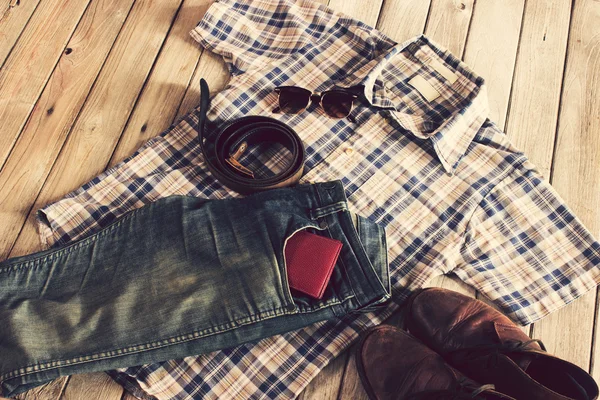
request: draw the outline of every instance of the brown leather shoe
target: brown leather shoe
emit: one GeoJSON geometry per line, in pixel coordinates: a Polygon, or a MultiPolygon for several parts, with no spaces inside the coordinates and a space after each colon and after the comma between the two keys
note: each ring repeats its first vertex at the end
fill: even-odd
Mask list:
{"type": "Polygon", "coordinates": [[[478,382],[494,384],[497,390],[519,399],[562,400],[574,399],[579,400],[591,400],[598,398],[598,386],[590,375],[578,366],[548,354],[540,341],[532,340],[524,333],[508,318],[500,312],[480,301],[450,290],[438,288],[429,288],[416,293],[408,300],[405,323],[409,331],[442,356],[452,366],[478,382]]]}
{"type": "Polygon", "coordinates": [[[482,386],[467,378],[447,364],[442,357],[431,350],[405,331],[389,325],[381,325],[368,330],[359,342],[355,353],[357,369],[361,380],[370,400],[431,399],[447,400],[454,399],[510,400],[513,398],[494,391],[492,385],[482,386]]]}

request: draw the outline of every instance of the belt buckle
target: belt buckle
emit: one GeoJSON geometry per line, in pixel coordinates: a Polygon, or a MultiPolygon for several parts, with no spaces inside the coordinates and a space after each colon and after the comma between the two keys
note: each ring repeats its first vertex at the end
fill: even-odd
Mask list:
{"type": "Polygon", "coordinates": [[[233,168],[237,171],[241,173],[254,179],[254,175],[253,171],[246,167],[241,164],[238,159],[243,153],[247,148],[247,142],[242,142],[236,151],[230,154],[229,158],[225,159],[225,162],[229,164],[233,168]]]}

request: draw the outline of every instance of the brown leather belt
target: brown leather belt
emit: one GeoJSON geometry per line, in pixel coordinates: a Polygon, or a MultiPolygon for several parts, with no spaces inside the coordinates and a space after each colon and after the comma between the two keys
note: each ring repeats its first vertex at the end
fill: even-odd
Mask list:
{"type": "Polygon", "coordinates": [[[298,182],[303,173],[305,160],[305,150],[301,139],[291,127],[275,119],[262,116],[246,116],[225,123],[207,137],[204,133],[206,117],[210,102],[210,95],[208,85],[202,78],[200,82],[201,94],[198,127],[198,137],[202,153],[206,164],[215,178],[228,187],[240,193],[245,194],[292,185],[298,182]],[[256,178],[253,172],[240,163],[239,159],[248,148],[262,142],[272,142],[279,143],[290,151],[292,159],[281,172],[266,178],[256,178]]]}

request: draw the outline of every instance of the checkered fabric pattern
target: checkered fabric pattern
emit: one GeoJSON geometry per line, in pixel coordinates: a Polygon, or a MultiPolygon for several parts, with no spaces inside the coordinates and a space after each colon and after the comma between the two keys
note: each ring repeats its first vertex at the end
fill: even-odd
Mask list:
{"type": "MultiPolygon", "coordinates": [[[[408,294],[439,274],[453,273],[491,299],[514,320],[526,325],[574,300],[599,283],[600,246],[530,162],[487,117],[485,83],[457,58],[422,36],[400,44],[359,21],[307,0],[223,0],[215,2],[191,34],[205,48],[222,56],[233,76],[224,90],[213,97],[209,117],[212,126],[245,115],[270,115],[292,126],[303,139],[308,154],[303,182],[343,179],[351,210],[383,225],[387,230],[394,301],[383,311],[322,322],[297,331],[213,353],[112,371],[111,375],[138,396],[162,399],[212,398],[285,399],[295,397],[323,367],[353,342],[360,332],[380,322],[399,307],[408,294]],[[333,87],[348,87],[363,84],[365,89],[352,114],[356,121],[330,119],[315,104],[298,115],[272,114],[278,99],[272,88],[281,85],[296,85],[319,93],[333,87]]],[[[92,233],[129,211],[160,198],[176,194],[218,199],[237,195],[215,180],[205,167],[196,140],[196,115],[190,113],[128,158],[38,214],[41,237],[47,244],[65,244],[92,233]]],[[[282,160],[280,149],[270,148],[252,152],[243,162],[250,168],[268,173],[282,160]]]]}

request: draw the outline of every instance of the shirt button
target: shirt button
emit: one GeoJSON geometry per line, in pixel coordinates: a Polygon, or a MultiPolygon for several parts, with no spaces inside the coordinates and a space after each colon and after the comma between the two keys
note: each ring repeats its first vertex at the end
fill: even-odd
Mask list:
{"type": "Polygon", "coordinates": [[[345,153],[348,155],[351,155],[353,152],[354,151],[353,148],[349,147],[345,149],[345,153]]]}
{"type": "Polygon", "coordinates": [[[326,229],[328,226],[328,225],[326,221],[322,221],[319,223],[319,227],[322,229],[326,229]]]}

